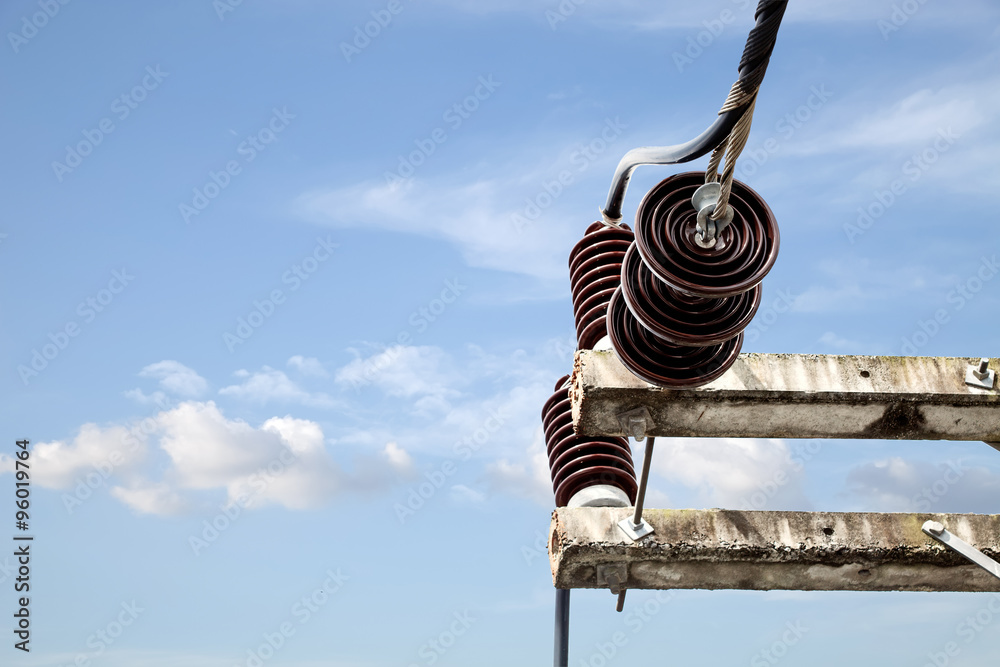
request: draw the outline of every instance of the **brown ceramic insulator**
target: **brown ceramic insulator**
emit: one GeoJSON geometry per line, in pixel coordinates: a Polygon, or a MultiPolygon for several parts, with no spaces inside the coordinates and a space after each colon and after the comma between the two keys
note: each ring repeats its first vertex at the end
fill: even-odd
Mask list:
{"type": "Polygon", "coordinates": [[[734,296],[712,299],[690,295],[676,290],[654,276],[642,260],[634,244],[626,254],[622,272],[622,295],[630,312],[642,326],[658,337],[674,345],[700,347],[720,344],[740,334],[750,323],[760,304],[762,288],[759,284],[746,292],[734,296]]]}
{"type": "Polygon", "coordinates": [[[566,384],[569,376],[565,376],[558,381],[554,394],[544,404],[542,417],[556,506],[565,506],[577,491],[598,484],[608,484],[621,489],[634,504],[638,488],[634,467],[627,440],[619,437],[581,437],[574,434],[569,393],[566,384]]]}
{"type": "Polygon", "coordinates": [[[619,240],[631,243],[634,238],[634,234],[628,225],[623,224],[618,227],[608,226],[601,222],[594,222],[586,230],[583,238],[572,249],[569,256],[569,266],[571,275],[578,264],[588,256],[584,251],[588,248],[603,241],[619,240]]]}
{"type": "Polygon", "coordinates": [[[605,318],[608,300],[621,281],[621,263],[635,236],[628,226],[613,227],[597,222],[589,226],[584,237],[572,250],[569,258],[570,278],[578,345],[578,349],[592,349],[597,342],[606,335],[605,318]]]}
{"type": "Polygon", "coordinates": [[[701,347],[681,346],[672,344],[657,336],[641,325],[629,310],[619,288],[613,295],[609,305],[607,317],[607,329],[615,352],[622,364],[638,377],[654,385],[670,388],[689,388],[704,385],[718,378],[734,364],[743,342],[742,333],[720,344],[701,347]]]}
{"type": "Polygon", "coordinates": [[[705,172],[686,172],[666,179],[653,188],[640,203],[636,218],[636,245],[644,263],[657,278],[679,291],[706,298],[718,298],[734,296],[747,291],[759,284],[774,264],[779,249],[779,232],[773,213],[759,195],[743,183],[734,180],[729,204],[734,210],[733,220],[721,233],[714,248],[702,248],[696,243],[697,213],[691,202],[695,190],[704,184],[705,172]]]}

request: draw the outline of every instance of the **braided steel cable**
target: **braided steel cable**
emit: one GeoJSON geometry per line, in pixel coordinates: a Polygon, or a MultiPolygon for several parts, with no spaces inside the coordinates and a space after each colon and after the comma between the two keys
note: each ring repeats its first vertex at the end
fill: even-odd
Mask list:
{"type": "MultiPolygon", "coordinates": [[[[740,61],[738,78],[732,87],[714,123],[699,136],[683,144],[661,147],[640,147],[627,152],[617,167],[602,215],[606,224],[617,224],[622,218],[622,206],[629,181],[635,168],[641,165],[662,165],[685,163],[714,151],[709,171],[716,173],[734,129],[743,118],[755,98],[775,44],[779,27],[787,5],[787,0],[761,0],[755,12],[755,26],[750,32],[740,61]]],[[[747,127],[736,135],[733,148],[737,147],[741,135],[749,132],[749,122],[753,112],[750,108],[751,113],[745,122],[747,127]]],[[[717,210],[724,211],[726,206],[719,206],[717,210]]]]}
{"type": "Polygon", "coordinates": [[[756,24],[749,34],[740,63],[740,74],[720,110],[720,115],[742,109],[738,120],[733,127],[725,143],[721,143],[713,152],[706,173],[706,183],[719,180],[717,171],[724,153],[726,162],[721,181],[721,191],[718,202],[709,217],[713,220],[719,220],[724,216],[730,196],[736,162],[743,150],[748,139],[758,91],[763,79],[776,41],[777,33],[787,5],[787,0],[761,0],[755,13],[756,24]]]}

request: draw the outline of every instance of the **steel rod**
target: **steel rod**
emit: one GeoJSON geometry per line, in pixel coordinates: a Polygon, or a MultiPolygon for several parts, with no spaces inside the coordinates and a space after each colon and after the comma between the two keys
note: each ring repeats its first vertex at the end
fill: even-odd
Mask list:
{"type": "Polygon", "coordinates": [[[646,439],[641,478],[636,500],[634,515],[632,520],[633,526],[640,526],[642,519],[642,513],[645,494],[651,462],[653,447],[655,441],[655,437],[647,437],[646,439]]]}

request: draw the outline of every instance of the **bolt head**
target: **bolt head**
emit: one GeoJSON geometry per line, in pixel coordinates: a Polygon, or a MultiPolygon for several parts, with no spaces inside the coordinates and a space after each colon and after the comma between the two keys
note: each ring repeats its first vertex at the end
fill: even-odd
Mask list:
{"type": "Polygon", "coordinates": [[[940,535],[944,532],[945,528],[940,522],[934,521],[928,521],[923,525],[926,530],[934,535],[940,535]]]}

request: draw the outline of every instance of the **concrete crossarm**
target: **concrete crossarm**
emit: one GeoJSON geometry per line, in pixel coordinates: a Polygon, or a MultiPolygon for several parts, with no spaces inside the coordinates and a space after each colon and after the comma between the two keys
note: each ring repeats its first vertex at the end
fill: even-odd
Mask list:
{"type": "MultiPolygon", "coordinates": [[[[959,358],[778,354],[741,354],[732,368],[714,382],[694,389],[674,390],[652,386],[630,373],[610,351],[579,351],[576,356],[571,391],[574,424],[579,435],[626,435],[619,416],[645,407],[651,420],[646,435],[689,437],[756,437],[1000,441],[1000,391],[966,385],[968,367],[979,359],[959,358]]],[[[996,358],[989,363],[992,370],[1000,369],[996,358]]]]}
{"type": "Polygon", "coordinates": [[[714,510],[646,510],[643,515],[656,531],[636,544],[624,535],[616,522],[631,515],[629,508],[561,508],[554,511],[548,548],[556,588],[607,588],[608,573],[624,575],[626,588],[640,589],[843,590],[870,591],[1000,591],[1000,581],[921,532],[922,522],[933,519],[995,560],[1000,554],[1000,515],[835,513],[714,510]]]}

